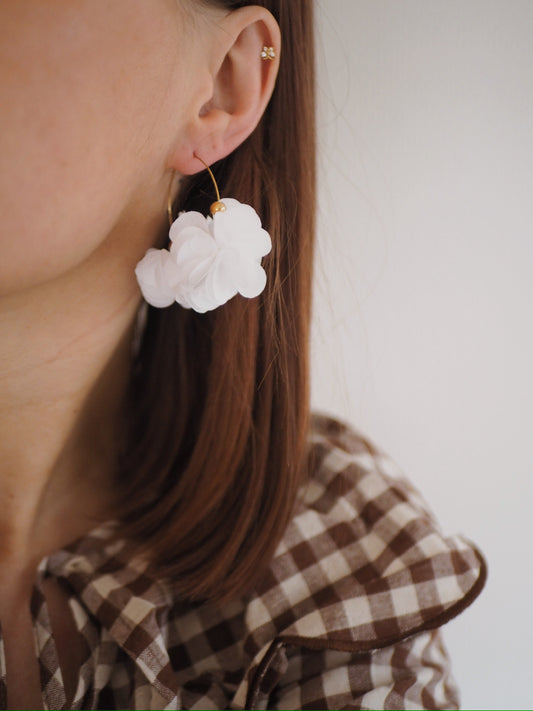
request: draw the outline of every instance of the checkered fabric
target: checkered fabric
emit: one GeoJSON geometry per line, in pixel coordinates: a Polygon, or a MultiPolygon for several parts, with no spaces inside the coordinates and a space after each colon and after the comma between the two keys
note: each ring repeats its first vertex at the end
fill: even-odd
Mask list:
{"type": "MultiPolygon", "coordinates": [[[[295,512],[267,572],[252,594],[224,605],[190,603],[178,599],[169,584],[149,573],[149,567],[126,542],[111,539],[111,525],[101,527],[75,545],[51,556],[42,563],[31,603],[44,704],[47,709],[127,708],[132,709],[305,709],[320,708],[385,709],[458,708],[458,699],[438,627],[464,609],[480,593],[486,574],[485,562],[475,548],[461,537],[444,538],[420,496],[394,469],[390,461],[363,438],[334,420],[317,416],[310,451],[313,475],[302,489],[295,512]],[[74,698],[66,697],[41,583],[49,575],[69,591],[69,604],[84,654],[74,698]]],[[[0,638],[0,707],[6,708],[5,660],[0,638]]]]}

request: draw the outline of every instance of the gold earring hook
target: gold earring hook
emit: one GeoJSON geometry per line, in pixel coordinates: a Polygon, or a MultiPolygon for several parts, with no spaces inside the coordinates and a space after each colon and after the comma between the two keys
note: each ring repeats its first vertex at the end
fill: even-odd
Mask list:
{"type": "Polygon", "coordinates": [[[212,171],[206,162],[195,153],[193,155],[204,165],[208,172],[211,178],[214,185],[217,197],[217,201],[213,202],[210,207],[210,211],[212,215],[218,212],[222,212],[226,211],[226,205],[221,201],[220,196],[219,189],[212,171]]]}
{"type": "Polygon", "coordinates": [[[167,197],[167,212],[169,223],[170,228],[173,224],[172,199],[172,188],[174,180],[175,175],[175,171],[172,171],[170,179],[167,197]]]}
{"type": "MultiPolygon", "coordinates": [[[[211,204],[210,209],[211,214],[213,215],[218,212],[222,212],[226,211],[226,205],[221,201],[218,186],[212,171],[208,165],[197,155],[193,154],[206,168],[211,178],[215,188],[217,200],[211,204]]],[[[170,227],[173,223],[172,187],[176,173],[173,171],[170,178],[167,199],[167,213],[170,227]]]]}

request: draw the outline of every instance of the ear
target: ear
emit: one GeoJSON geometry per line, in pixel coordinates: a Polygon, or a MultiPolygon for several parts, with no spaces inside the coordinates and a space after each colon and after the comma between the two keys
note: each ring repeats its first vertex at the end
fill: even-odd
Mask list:
{"type": "Polygon", "coordinates": [[[250,135],[260,120],[272,94],[279,66],[281,35],[277,22],[269,11],[259,6],[245,6],[223,16],[216,25],[216,37],[211,50],[210,68],[211,80],[211,97],[191,107],[190,117],[180,144],[176,149],[172,159],[172,167],[182,174],[194,174],[204,167],[195,155],[200,156],[207,164],[211,164],[227,156],[250,135]],[[275,56],[272,60],[261,57],[264,46],[274,48],[275,56]]]}

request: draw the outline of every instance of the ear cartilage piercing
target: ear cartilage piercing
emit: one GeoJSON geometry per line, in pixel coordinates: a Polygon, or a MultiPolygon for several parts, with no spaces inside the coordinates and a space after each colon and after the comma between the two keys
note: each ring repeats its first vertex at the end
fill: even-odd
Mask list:
{"type": "Polygon", "coordinates": [[[262,60],[274,60],[276,57],[276,53],[274,47],[270,46],[263,46],[262,50],[260,55],[262,60]]]}

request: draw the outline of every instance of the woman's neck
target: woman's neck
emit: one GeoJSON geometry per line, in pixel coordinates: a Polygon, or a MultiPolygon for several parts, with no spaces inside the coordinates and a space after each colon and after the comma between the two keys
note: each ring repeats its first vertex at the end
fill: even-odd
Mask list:
{"type": "Polygon", "coordinates": [[[138,296],[130,275],[122,269],[114,270],[112,261],[96,270],[87,266],[52,283],[0,299],[0,497],[3,513],[0,523],[0,564],[31,570],[40,558],[83,534],[108,514],[107,507],[115,462],[119,415],[129,369],[131,327],[138,304],[138,296]]]}

